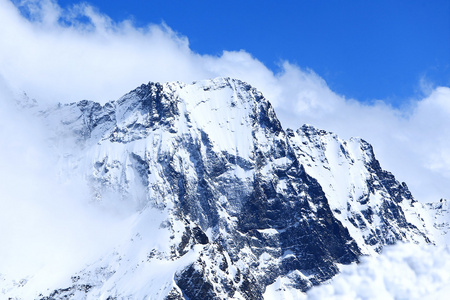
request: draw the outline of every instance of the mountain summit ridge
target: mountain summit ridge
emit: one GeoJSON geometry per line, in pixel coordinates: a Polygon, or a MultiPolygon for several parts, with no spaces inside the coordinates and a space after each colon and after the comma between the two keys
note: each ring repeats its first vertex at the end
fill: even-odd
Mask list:
{"type": "Polygon", "coordinates": [[[179,83],[151,83],[142,85],[119,99],[102,105],[85,100],[41,111],[41,116],[55,129],[55,139],[65,140],[64,145],[71,145],[69,153],[64,154],[66,172],[83,171],[91,188],[94,202],[106,207],[112,203],[121,203],[134,220],[128,232],[111,252],[74,275],[72,284],[53,291],[41,299],[120,299],[129,297],[159,299],[263,299],[266,289],[277,282],[279,293],[304,291],[331,278],[339,272],[339,264],[356,263],[361,255],[379,253],[384,246],[398,242],[430,243],[433,239],[420,215],[425,212],[414,199],[405,184],[399,183],[391,173],[382,170],[370,144],[361,139],[341,140],[337,135],[306,125],[297,130],[283,129],[270,102],[257,90],[244,82],[227,77],[187,84],[179,83]]]}

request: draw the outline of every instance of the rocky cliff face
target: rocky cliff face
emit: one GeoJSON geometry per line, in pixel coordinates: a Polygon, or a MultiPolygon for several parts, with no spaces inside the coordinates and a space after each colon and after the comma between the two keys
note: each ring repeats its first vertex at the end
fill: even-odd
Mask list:
{"type": "Polygon", "coordinates": [[[64,168],[71,168],[84,173],[91,186],[94,201],[103,206],[123,204],[132,218],[127,234],[118,238],[117,246],[108,254],[73,276],[72,283],[41,297],[45,299],[101,299],[230,299],[263,299],[266,288],[276,283],[278,292],[288,289],[303,291],[333,277],[339,270],[339,265],[358,261],[360,255],[378,252],[386,245],[401,241],[428,243],[427,230],[420,216],[422,211],[404,183],[399,183],[392,174],[381,169],[370,144],[360,139],[344,141],[333,134],[306,125],[296,131],[283,129],[271,105],[260,92],[242,81],[230,79],[216,79],[190,84],[175,83],[142,85],[119,99],[103,105],[87,101],[58,106],[41,113],[50,122],[60,124],[54,129],[58,140],[81,150],[65,156],[64,168]]]}
{"type": "Polygon", "coordinates": [[[382,169],[370,144],[363,140],[353,138],[348,141],[341,140],[337,135],[306,125],[294,132],[288,129],[288,135],[299,160],[309,174],[318,180],[325,193],[334,216],[346,226],[364,254],[370,254],[381,251],[384,245],[394,244],[399,241],[420,243],[424,241],[430,242],[424,233],[427,231],[425,224],[418,216],[423,210],[422,205],[415,200],[409,191],[406,184],[398,182],[392,174],[382,169]]]}

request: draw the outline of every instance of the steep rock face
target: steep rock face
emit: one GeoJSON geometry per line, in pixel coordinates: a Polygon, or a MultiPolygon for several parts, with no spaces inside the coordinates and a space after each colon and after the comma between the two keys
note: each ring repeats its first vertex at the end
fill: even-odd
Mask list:
{"type": "Polygon", "coordinates": [[[418,216],[423,210],[421,204],[414,200],[405,183],[398,182],[392,174],[381,169],[380,165],[374,154],[372,146],[363,140],[353,138],[348,141],[341,140],[337,135],[322,130],[318,130],[311,126],[305,125],[295,132],[288,129],[290,141],[298,159],[308,173],[319,181],[325,193],[334,216],[344,224],[358,244],[363,253],[368,254],[380,251],[384,245],[393,244],[398,241],[415,242],[429,241],[426,235],[425,225],[418,216]]]}
{"type": "Polygon", "coordinates": [[[121,299],[127,297],[161,299],[262,299],[266,287],[281,280],[285,287],[303,291],[332,277],[338,272],[338,265],[357,261],[359,255],[381,250],[384,245],[402,241],[428,242],[415,210],[414,201],[405,184],[401,184],[389,173],[382,170],[369,144],[361,140],[341,141],[334,135],[305,126],[296,131],[284,131],[271,105],[259,91],[240,81],[231,79],[217,79],[189,84],[175,83],[142,85],[120,99],[103,105],[87,101],[56,107],[43,113],[50,124],[56,122],[59,139],[83,149],[82,155],[67,154],[64,168],[76,168],[85,173],[91,185],[95,201],[104,205],[123,205],[133,217],[129,232],[112,252],[75,275],[72,285],[53,292],[49,297],[56,299],[82,291],[87,298],[121,299]]]}

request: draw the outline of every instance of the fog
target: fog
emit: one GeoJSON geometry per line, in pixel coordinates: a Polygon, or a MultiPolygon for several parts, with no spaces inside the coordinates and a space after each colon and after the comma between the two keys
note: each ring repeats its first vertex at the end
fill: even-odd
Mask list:
{"type": "Polygon", "coordinates": [[[14,95],[0,80],[0,137],[2,141],[0,160],[0,238],[2,245],[0,249],[0,278],[5,280],[3,287],[23,279],[28,280],[27,289],[31,292],[35,286],[45,286],[58,288],[60,278],[69,278],[86,264],[114,246],[118,232],[127,228],[123,226],[126,218],[111,211],[102,210],[91,202],[91,196],[85,180],[82,176],[75,174],[63,176],[57,166],[61,155],[49,140],[50,136],[48,130],[43,127],[39,119],[19,109],[16,104],[14,95]]]}

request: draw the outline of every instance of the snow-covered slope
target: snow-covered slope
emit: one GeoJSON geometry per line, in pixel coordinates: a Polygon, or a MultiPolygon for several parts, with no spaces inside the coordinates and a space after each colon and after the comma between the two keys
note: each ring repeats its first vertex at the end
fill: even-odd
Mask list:
{"type": "Polygon", "coordinates": [[[414,200],[405,183],[398,182],[391,173],[382,170],[379,163],[376,159],[371,145],[361,139],[352,138],[348,141],[343,141],[335,134],[316,129],[311,126],[305,125],[295,132],[288,130],[291,143],[298,159],[305,168],[307,173],[319,181],[335,217],[343,223],[356,241],[364,254],[372,254],[381,250],[384,245],[396,243],[397,241],[420,242],[427,240],[425,224],[418,216],[423,210],[422,205],[414,200]],[[412,231],[416,234],[408,234],[412,231]]]}
{"type": "Polygon", "coordinates": [[[427,211],[427,213],[423,214],[426,222],[437,244],[442,245],[450,245],[450,201],[446,199],[441,199],[433,203],[426,203],[425,208],[427,211]]]}
{"type": "Polygon", "coordinates": [[[405,185],[396,181],[393,175],[381,169],[370,145],[362,140],[341,141],[336,135],[305,126],[296,131],[283,129],[272,107],[259,91],[239,80],[219,78],[190,84],[174,83],[142,85],[119,99],[102,105],[88,100],[59,106],[39,112],[54,132],[53,144],[61,151],[60,169],[63,174],[83,173],[91,187],[93,204],[128,216],[114,249],[74,274],[58,289],[31,289],[24,285],[4,290],[4,296],[19,297],[26,291],[44,299],[262,299],[267,287],[277,285],[302,292],[338,274],[340,265],[356,262],[361,254],[372,254],[397,241],[429,242],[428,232],[420,216],[422,212],[405,185]]]}

